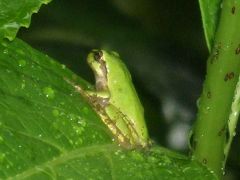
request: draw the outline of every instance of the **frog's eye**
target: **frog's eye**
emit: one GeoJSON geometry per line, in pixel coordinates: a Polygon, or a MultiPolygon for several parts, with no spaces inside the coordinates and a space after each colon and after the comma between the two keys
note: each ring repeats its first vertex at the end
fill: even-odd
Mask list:
{"type": "Polygon", "coordinates": [[[93,52],[94,53],[93,56],[94,54],[94,59],[97,61],[101,61],[103,57],[103,52],[101,50],[98,50],[93,52]]]}

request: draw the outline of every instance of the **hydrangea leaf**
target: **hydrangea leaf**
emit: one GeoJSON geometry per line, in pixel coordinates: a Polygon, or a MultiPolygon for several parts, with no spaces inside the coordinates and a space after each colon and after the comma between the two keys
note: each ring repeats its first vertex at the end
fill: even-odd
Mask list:
{"type": "Polygon", "coordinates": [[[37,13],[42,4],[46,4],[50,2],[52,0],[0,0],[0,41],[1,41],[5,38],[12,40],[14,39],[20,27],[29,27],[31,19],[31,17],[33,13],[37,13]]]}

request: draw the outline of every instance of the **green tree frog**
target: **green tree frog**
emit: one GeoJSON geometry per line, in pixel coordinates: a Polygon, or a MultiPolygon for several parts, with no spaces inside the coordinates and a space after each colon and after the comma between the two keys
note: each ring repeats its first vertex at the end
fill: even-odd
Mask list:
{"type": "Polygon", "coordinates": [[[121,145],[128,148],[139,147],[145,147],[149,145],[149,139],[144,117],[144,111],[141,103],[139,99],[136,91],[132,82],[131,76],[127,68],[120,58],[116,52],[109,52],[102,50],[94,50],[87,56],[87,61],[89,65],[93,71],[95,76],[95,90],[93,91],[84,90],[80,87],[75,85],[75,87],[88,101],[92,106],[96,112],[101,118],[111,131],[118,142],[121,145]]]}

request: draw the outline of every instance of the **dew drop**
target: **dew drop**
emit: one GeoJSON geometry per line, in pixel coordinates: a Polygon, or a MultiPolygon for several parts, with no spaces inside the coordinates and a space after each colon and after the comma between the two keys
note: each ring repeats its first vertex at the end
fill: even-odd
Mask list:
{"type": "Polygon", "coordinates": [[[55,91],[50,87],[45,87],[43,90],[43,92],[47,98],[52,99],[55,97],[55,91]]]}
{"type": "Polygon", "coordinates": [[[73,126],[73,128],[75,132],[77,135],[81,135],[84,130],[84,128],[76,126],[73,126]]]}
{"type": "Polygon", "coordinates": [[[22,59],[18,61],[19,67],[25,67],[26,65],[26,61],[22,59]]]}
{"type": "Polygon", "coordinates": [[[122,159],[124,159],[126,157],[123,153],[120,157],[122,159]]]}
{"type": "Polygon", "coordinates": [[[52,112],[53,116],[57,117],[57,115],[58,117],[60,113],[59,112],[57,109],[54,109],[52,112]]]}
{"type": "Polygon", "coordinates": [[[92,137],[94,139],[97,137],[96,134],[93,134],[92,137]]]}
{"type": "Polygon", "coordinates": [[[3,53],[6,54],[8,54],[8,49],[4,49],[3,53]]]}
{"type": "Polygon", "coordinates": [[[203,110],[203,113],[207,114],[208,112],[209,114],[210,108],[208,105],[207,108],[206,106],[203,110]]]}
{"type": "Polygon", "coordinates": [[[74,114],[70,114],[68,115],[70,120],[71,121],[72,121],[76,119],[75,115],[74,114]]]}

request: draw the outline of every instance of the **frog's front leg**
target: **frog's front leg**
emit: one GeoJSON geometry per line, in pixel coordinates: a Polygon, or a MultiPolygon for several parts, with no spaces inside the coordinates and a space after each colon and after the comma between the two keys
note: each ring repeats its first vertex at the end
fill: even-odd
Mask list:
{"type": "Polygon", "coordinates": [[[87,90],[87,91],[84,92],[85,94],[91,102],[94,101],[99,104],[102,108],[104,108],[109,104],[110,96],[109,92],[105,91],[101,91],[99,92],[87,90]]]}
{"type": "Polygon", "coordinates": [[[108,91],[100,91],[98,92],[90,90],[84,90],[80,85],[76,85],[74,82],[69,79],[65,77],[64,76],[64,80],[73,87],[74,87],[76,91],[82,95],[85,99],[87,99],[88,102],[96,104],[96,103],[100,103],[101,106],[104,107],[109,103],[109,100],[110,96],[108,91]]]}

